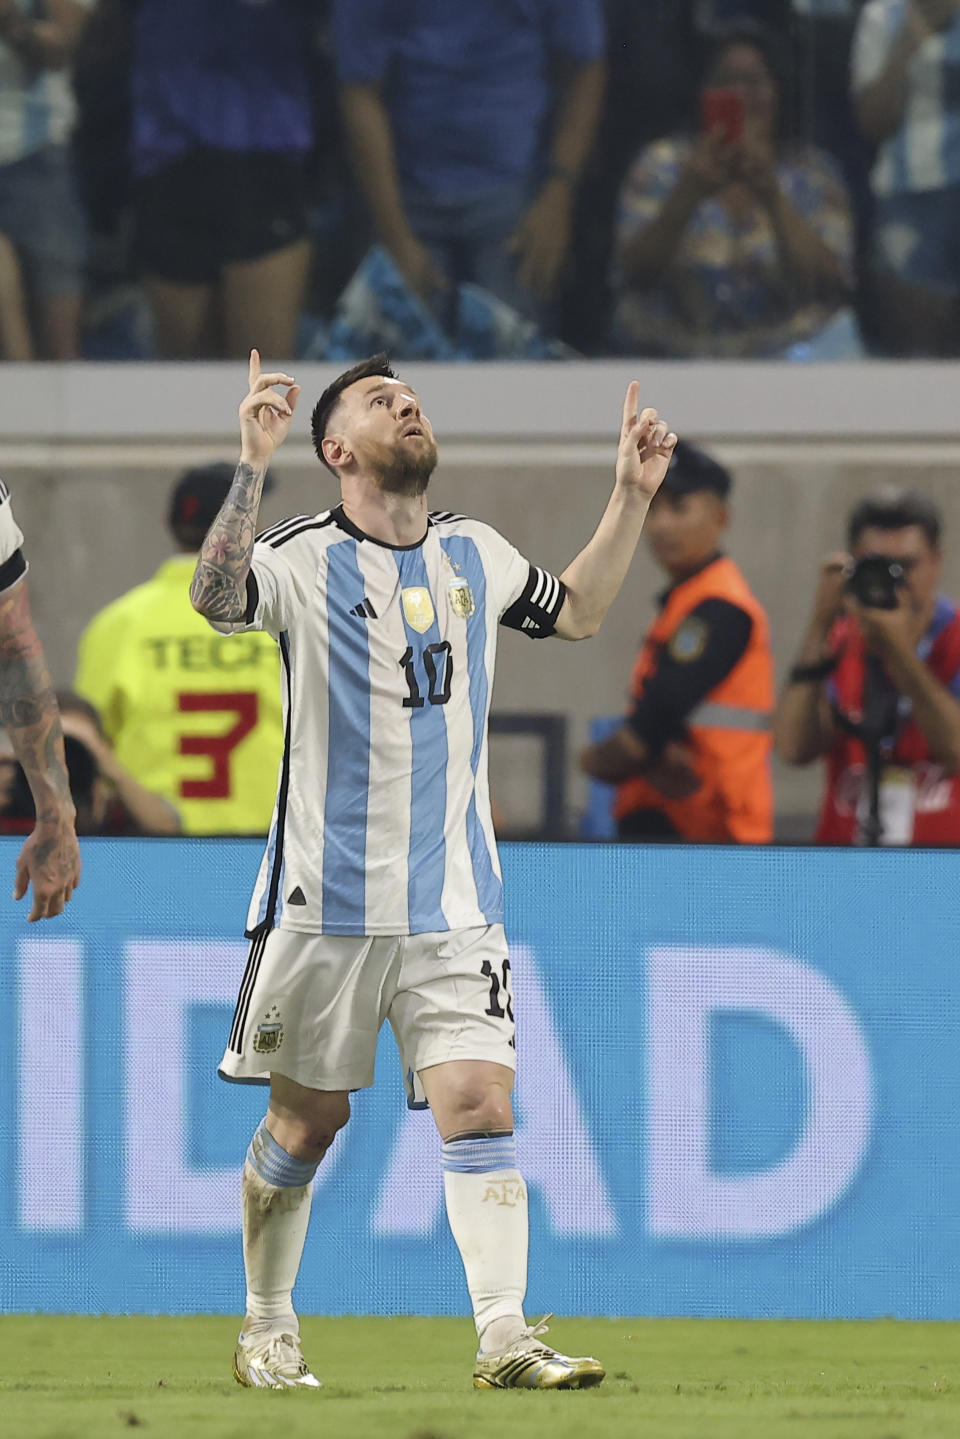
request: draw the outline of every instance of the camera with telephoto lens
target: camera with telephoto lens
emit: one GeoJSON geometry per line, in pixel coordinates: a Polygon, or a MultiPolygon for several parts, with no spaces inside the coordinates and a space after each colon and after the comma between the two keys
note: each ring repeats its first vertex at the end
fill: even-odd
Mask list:
{"type": "Polygon", "coordinates": [[[902,564],[891,557],[880,554],[869,554],[849,563],[846,570],[846,589],[866,608],[893,610],[898,608],[900,591],[906,585],[906,574],[902,564]]]}

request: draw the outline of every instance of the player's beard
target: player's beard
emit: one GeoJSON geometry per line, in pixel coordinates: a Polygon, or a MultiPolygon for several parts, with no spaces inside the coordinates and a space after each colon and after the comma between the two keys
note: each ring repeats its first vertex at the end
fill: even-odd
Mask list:
{"type": "Polygon", "coordinates": [[[376,480],[379,487],[385,493],[414,497],[422,495],[426,490],[438,459],[437,443],[430,436],[424,435],[422,444],[413,446],[402,440],[395,449],[378,457],[376,480]],[[401,445],[407,445],[406,450],[401,449],[401,445]]]}

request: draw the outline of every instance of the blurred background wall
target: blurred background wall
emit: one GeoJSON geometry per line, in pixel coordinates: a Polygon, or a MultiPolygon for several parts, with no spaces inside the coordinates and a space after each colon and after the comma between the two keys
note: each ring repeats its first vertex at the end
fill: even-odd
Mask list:
{"type": "MultiPolygon", "coordinates": [[[[908,483],[935,498],[947,516],[944,589],[960,596],[960,440],[955,439],[957,378],[953,364],[877,363],[799,367],[725,364],[510,366],[403,365],[438,433],[441,459],[432,490],[434,507],[466,511],[500,528],[528,557],[559,572],[591,534],[609,493],[624,388],[635,373],[641,381],[641,402],[657,405],[679,432],[711,449],[735,474],[730,550],[769,613],[779,676],[788,668],[807,613],[818,562],[824,552],[843,547],[844,515],[859,496],[885,482],[908,483]]],[[[34,609],[57,683],[71,680],[78,635],[98,608],[154,571],[173,548],[164,521],[170,485],[187,465],[237,455],[235,412],[246,384],[242,369],[231,366],[7,366],[0,432],[0,469],[13,490],[32,568],[34,609]]],[[[592,717],[620,711],[638,642],[652,614],[663,578],[642,548],[600,634],[586,645],[528,644],[511,632],[502,635],[494,700],[494,712],[545,712],[568,717],[566,816],[574,833],[586,794],[573,760],[592,717]]],[[[309,405],[336,371],[330,366],[298,365],[294,372],[305,389],[294,433],[275,459],[276,489],[263,503],[263,525],[289,514],[318,512],[336,502],[334,481],[314,459],[308,437],[309,405]]],[[[538,740],[512,735],[492,740],[492,783],[508,829],[522,831],[534,824],[541,804],[538,740]]],[[[776,770],[778,837],[807,838],[821,788],[816,770],[776,770]]]]}

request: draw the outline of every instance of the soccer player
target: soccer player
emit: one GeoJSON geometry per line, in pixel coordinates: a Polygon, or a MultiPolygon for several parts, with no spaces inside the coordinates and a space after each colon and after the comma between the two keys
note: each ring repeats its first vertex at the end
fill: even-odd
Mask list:
{"type": "Polygon", "coordinates": [[[288,431],[300,391],[291,375],[263,372],[253,351],[247,396],[240,405],[241,457],[231,490],[202,547],[190,592],[195,607],[221,630],[265,629],[279,641],[284,676],[286,741],[274,818],[247,919],[251,948],[220,1073],[229,1080],[270,1082],[269,1111],[252,1138],[242,1176],[246,1314],[233,1362],[237,1382],[253,1387],[319,1387],[301,1353],[292,1293],[305,1241],[315,1170],[348,1116],[350,1091],[372,1084],[378,1030],[388,1018],[398,1044],[411,1105],[429,1105],[441,1135],[447,1216],[463,1261],[480,1344],[473,1378],[476,1388],[577,1388],[601,1382],[605,1370],[595,1358],[565,1356],[540,1341],[546,1324],[528,1326],[523,1314],[528,1236],[525,1183],[516,1167],[511,1099],[515,1060],[510,970],[487,780],[487,728],[498,622],[534,638],[584,639],[595,632],[627,573],[650,501],[664,477],[676,439],[652,408],[637,414],[638,385],[631,382],[625,399],[614,490],[594,536],[559,578],[531,564],[489,526],[453,513],[428,513],[426,490],[437,461],[437,443],[416,391],[396,377],[381,354],[346,371],[324,391],[311,416],[317,457],[340,480],[341,502],[329,511],[280,523],[254,539],[263,474],[288,431]]]}
{"type": "Polygon", "coordinates": [[[80,878],[80,855],[74,826],[75,814],[70,792],[58,709],[41,646],[32,622],[26,583],[27,564],[22,552],[23,535],[14,520],[8,487],[0,480],[0,728],[5,730],[32,792],[37,820],[18,857],[13,895],[19,901],[33,884],[33,900],[29,922],[61,914],[80,878]]]}

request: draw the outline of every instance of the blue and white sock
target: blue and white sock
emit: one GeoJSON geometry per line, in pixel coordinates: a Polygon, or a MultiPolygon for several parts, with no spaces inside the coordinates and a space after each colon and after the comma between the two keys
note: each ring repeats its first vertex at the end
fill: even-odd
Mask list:
{"type": "Polygon", "coordinates": [[[244,1262],[247,1286],[245,1331],[282,1328],[298,1334],[298,1324],[293,1308],[292,1293],[302,1256],[310,1214],[314,1176],[319,1162],[297,1160],[279,1145],[262,1121],[251,1141],[244,1164],[242,1194],[244,1262]]]}
{"type": "Polygon", "coordinates": [[[444,1143],[442,1153],[446,1207],[449,1223],[462,1258],[482,1352],[497,1352],[508,1347],[524,1328],[523,1301],[527,1284],[528,1214],[526,1186],[516,1166],[515,1142],[513,1132],[459,1135],[444,1143]]]}

